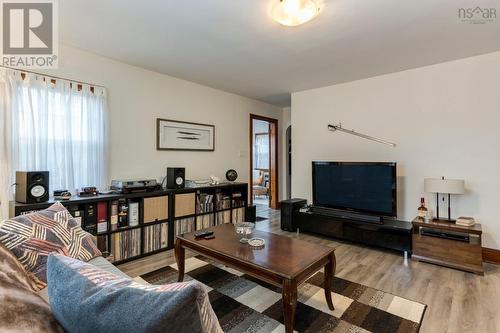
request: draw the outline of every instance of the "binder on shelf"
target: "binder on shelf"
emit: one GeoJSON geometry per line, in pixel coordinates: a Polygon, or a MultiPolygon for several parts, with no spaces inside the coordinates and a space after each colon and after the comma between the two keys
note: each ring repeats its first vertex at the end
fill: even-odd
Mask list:
{"type": "Polygon", "coordinates": [[[129,216],[128,214],[129,222],[129,226],[135,226],[139,225],[139,203],[137,202],[130,202],[128,206],[129,206],[128,211],[129,209],[129,216]]]}
{"type": "Polygon", "coordinates": [[[111,230],[116,230],[118,227],[118,201],[112,201],[111,204],[111,209],[110,224],[111,230]]]}
{"type": "Polygon", "coordinates": [[[107,232],[108,219],[106,218],[108,217],[107,202],[102,201],[104,202],[98,202],[97,205],[97,233],[103,233],[107,232]]]}
{"type": "Polygon", "coordinates": [[[94,203],[90,203],[85,205],[84,214],[83,225],[83,229],[88,232],[94,235],[97,233],[97,217],[96,204],[94,203]]]}

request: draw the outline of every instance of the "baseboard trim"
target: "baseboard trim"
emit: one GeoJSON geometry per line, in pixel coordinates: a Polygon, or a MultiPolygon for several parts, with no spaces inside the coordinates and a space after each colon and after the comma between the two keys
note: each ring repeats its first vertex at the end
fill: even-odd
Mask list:
{"type": "Polygon", "coordinates": [[[488,248],[483,247],[482,250],[483,262],[486,262],[494,264],[500,264],[500,250],[488,248]]]}

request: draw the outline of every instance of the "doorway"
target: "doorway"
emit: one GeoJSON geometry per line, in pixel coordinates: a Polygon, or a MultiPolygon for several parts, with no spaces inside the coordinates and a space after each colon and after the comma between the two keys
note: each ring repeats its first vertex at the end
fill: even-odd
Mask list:
{"type": "Polygon", "coordinates": [[[250,116],[250,183],[250,202],[257,205],[260,208],[268,207],[274,209],[279,209],[279,195],[278,190],[279,186],[278,171],[278,120],[252,114],[250,116]]]}
{"type": "Polygon", "coordinates": [[[286,131],[286,153],[287,151],[286,158],[286,171],[285,175],[286,189],[286,194],[284,197],[287,199],[291,199],[291,183],[292,151],[292,146],[291,148],[292,140],[291,142],[292,138],[291,126],[289,126],[286,131]]]}

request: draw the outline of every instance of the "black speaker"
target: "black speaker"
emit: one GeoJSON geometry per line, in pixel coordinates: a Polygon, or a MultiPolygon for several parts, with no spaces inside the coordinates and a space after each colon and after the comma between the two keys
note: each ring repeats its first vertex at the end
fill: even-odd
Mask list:
{"type": "Polygon", "coordinates": [[[185,186],[185,168],[169,167],[167,169],[167,188],[173,189],[177,189],[184,188],[185,186]]]}
{"type": "Polygon", "coordinates": [[[256,205],[251,205],[253,206],[248,206],[246,207],[245,216],[245,221],[255,223],[256,221],[256,205]]]}
{"type": "Polygon", "coordinates": [[[49,171],[29,171],[25,172],[17,171],[16,174],[16,182],[15,201],[22,203],[28,203],[28,204],[45,202],[49,200],[49,171]]]}
{"type": "Polygon", "coordinates": [[[307,200],[303,199],[291,199],[287,200],[284,200],[280,202],[281,208],[281,229],[288,231],[296,231],[297,227],[293,222],[293,212],[298,210],[307,204],[307,200]]]}

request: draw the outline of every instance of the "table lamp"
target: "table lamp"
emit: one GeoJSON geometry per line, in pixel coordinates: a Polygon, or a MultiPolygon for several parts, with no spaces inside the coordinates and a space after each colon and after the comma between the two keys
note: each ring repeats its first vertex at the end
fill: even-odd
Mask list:
{"type": "Polygon", "coordinates": [[[448,194],[448,222],[455,222],[451,218],[451,213],[450,200],[451,194],[464,194],[465,190],[465,184],[464,180],[450,179],[445,179],[443,176],[441,179],[437,179],[429,178],[424,179],[424,191],[431,193],[436,193],[436,219],[439,220],[439,193],[448,194]]]}

